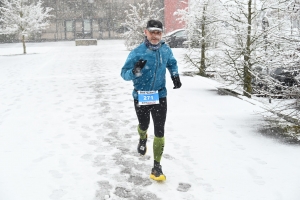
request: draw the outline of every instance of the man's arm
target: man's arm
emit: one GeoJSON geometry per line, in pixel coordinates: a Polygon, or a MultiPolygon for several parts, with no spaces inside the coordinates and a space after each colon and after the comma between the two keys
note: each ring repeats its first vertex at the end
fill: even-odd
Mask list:
{"type": "Polygon", "coordinates": [[[167,62],[167,69],[168,69],[171,76],[171,77],[174,76],[179,76],[178,71],[177,61],[174,57],[172,52],[170,49],[170,54],[169,58],[167,62]]]}
{"type": "Polygon", "coordinates": [[[129,81],[134,79],[135,77],[134,73],[133,75],[134,62],[135,54],[132,50],[128,56],[128,57],[123,67],[122,68],[121,72],[121,76],[124,80],[129,81]]]}
{"type": "Polygon", "coordinates": [[[181,87],[182,85],[182,83],[181,83],[179,75],[178,70],[177,62],[173,55],[172,51],[170,49],[170,56],[167,63],[167,67],[170,73],[171,77],[172,80],[174,85],[173,89],[176,89],[181,87]]]}

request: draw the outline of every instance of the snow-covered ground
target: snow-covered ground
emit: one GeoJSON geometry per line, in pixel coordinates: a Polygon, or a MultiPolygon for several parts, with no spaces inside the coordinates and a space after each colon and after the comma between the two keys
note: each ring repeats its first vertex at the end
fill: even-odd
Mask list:
{"type": "MultiPolygon", "coordinates": [[[[143,158],[136,153],[138,138],[136,127],[137,123],[131,95],[133,83],[124,81],[120,76],[120,71],[128,54],[122,41],[114,40],[98,41],[98,46],[75,46],[74,42],[33,43],[27,45],[27,55],[22,55],[22,44],[0,44],[0,200],[93,200],[108,199],[157,200],[296,200],[300,200],[300,146],[282,143],[275,139],[268,138],[260,134],[258,130],[263,118],[256,114],[261,108],[243,100],[230,96],[222,96],[217,94],[215,81],[200,77],[181,76],[183,87],[178,90],[173,90],[170,78],[168,78],[168,112],[165,135],[166,139],[165,151],[161,164],[167,178],[166,182],[160,183],[150,180],[149,176],[153,161],[152,149],[153,133],[152,121],[149,131],[148,153],[143,158]]],[[[179,62],[180,72],[190,70],[183,67],[183,49],[173,49],[174,53],[179,62]]]]}

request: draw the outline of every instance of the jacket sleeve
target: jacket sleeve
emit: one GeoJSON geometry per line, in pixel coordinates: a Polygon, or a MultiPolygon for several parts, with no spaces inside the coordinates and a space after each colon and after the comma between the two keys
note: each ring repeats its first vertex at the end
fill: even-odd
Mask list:
{"type": "Polygon", "coordinates": [[[169,58],[167,62],[167,69],[168,69],[171,76],[179,76],[178,71],[177,61],[174,57],[171,49],[169,49],[170,51],[169,58]]]}
{"type": "Polygon", "coordinates": [[[127,58],[127,59],[123,67],[122,68],[121,72],[121,76],[124,80],[129,81],[134,79],[135,77],[135,75],[133,73],[134,63],[135,53],[132,51],[131,51],[127,58]]]}

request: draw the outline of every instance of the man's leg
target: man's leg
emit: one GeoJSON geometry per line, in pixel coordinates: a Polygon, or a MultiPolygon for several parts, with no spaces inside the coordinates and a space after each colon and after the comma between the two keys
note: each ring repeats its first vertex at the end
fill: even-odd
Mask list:
{"type": "Polygon", "coordinates": [[[154,179],[155,180],[165,180],[166,178],[162,171],[162,169],[160,163],[164,149],[165,142],[164,133],[164,128],[166,119],[167,109],[167,99],[165,98],[161,98],[160,100],[160,104],[154,105],[154,106],[151,111],[152,119],[153,117],[154,127],[154,131],[155,135],[153,143],[154,164],[150,178],[154,179]]]}
{"type": "Polygon", "coordinates": [[[155,136],[160,138],[164,137],[164,130],[166,118],[167,112],[167,101],[166,97],[164,98],[159,99],[160,103],[161,104],[155,104],[151,110],[151,114],[153,119],[154,127],[154,132],[155,136]]]}
{"type": "Polygon", "coordinates": [[[150,121],[150,111],[151,107],[150,106],[144,105],[142,106],[138,105],[138,100],[134,100],[134,104],[136,113],[139,123],[139,129],[143,131],[146,131],[148,129],[150,121]]]}
{"type": "Polygon", "coordinates": [[[134,104],[136,113],[139,123],[138,127],[137,128],[140,138],[139,143],[137,149],[138,153],[142,154],[140,155],[145,155],[147,150],[146,144],[147,140],[147,130],[149,126],[150,120],[150,106],[142,106],[138,105],[138,101],[136,100],[134,100],[134,104]]]}

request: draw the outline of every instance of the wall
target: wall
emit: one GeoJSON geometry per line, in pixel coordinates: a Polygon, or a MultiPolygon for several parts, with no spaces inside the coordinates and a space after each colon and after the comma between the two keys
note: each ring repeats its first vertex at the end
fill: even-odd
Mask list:
{"type": "Polygon", "coordinates": [[[174,16],[173,13],[179,9],[183,9],[187,7],[188,5],[188,0],[165,0],[165,7],[164,11],[165,21],[164,26],[165,24],[165,32],[167,33],[177,29],[180,29],[185,27],[185,24],[180,22],[176,20],[178,16],[174,16]]]}

